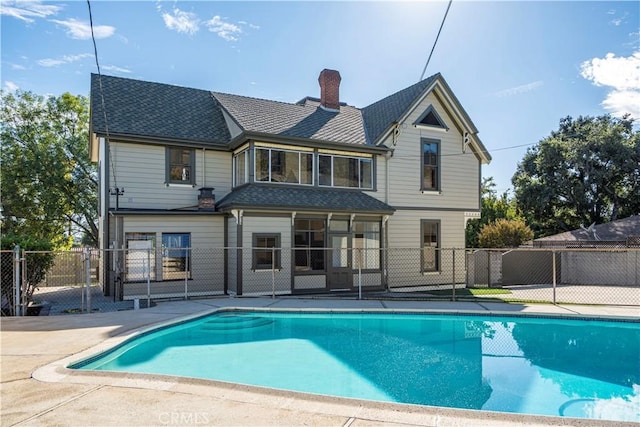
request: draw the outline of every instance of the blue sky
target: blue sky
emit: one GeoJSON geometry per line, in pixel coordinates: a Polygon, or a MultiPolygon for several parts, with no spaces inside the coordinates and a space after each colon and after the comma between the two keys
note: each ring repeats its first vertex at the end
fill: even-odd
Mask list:
{"type": "MultiPolygon", "coordinates": [[[[306,95],[319,96],[318,75],[323,68],[338,69],[342,75],[340,100],[361,108],[419,80],[447,6],[447,1],[415,2],[329,2],[91,1],[100,70],[106,74],[295,103],[306,95]]],[[[483,176],[493,176],[500,192],[511,188],[511,178],[529,143],[534,144],[557,128],[561,117],[610,113],[618,117],[627,112],[640,119],[640,8],[637,2],[546,2],[510,1],[491,2],[454,0],[425,76],[441,72],[480,131],[479,135],[493,156],[492,164],[483,168],[483,176]]],[[[89,95],[89,74],[96,71],[86,1],[51,2],[1,0],[1,88],[6,91],[21,89],[44,95],[69,93],[89,95]]]]}

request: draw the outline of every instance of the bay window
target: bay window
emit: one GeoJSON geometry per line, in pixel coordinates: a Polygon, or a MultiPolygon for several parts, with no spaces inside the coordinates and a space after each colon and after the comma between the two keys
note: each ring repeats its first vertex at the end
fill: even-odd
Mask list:
{"type": "Polygon", "coordinates": [[[255,152],[255,181],[286,183],[309,185],[313,185],[313,153],[284,150],[268,148],[256,147],[255,152]]]}
{"type": "Polygon", "coordinates": [[[233,185],[236,186],[242,185],[248,182],[249,150],[245,150],[233,156],[233,176],[234,180],[233,185]]]}
{"type": "Polygon", "coordinates": [[[364,158],[341,156],[337,155],[319,154],[319,185],[323,186],[344,187],[350,188],[373,189],[373,162],[371,158],[364,158]]]}

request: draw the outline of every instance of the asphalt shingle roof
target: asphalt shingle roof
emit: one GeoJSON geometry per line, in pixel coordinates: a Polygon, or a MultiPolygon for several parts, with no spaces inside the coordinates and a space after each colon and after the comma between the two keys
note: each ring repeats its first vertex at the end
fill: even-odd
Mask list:
{"type": "Polygon", "coordinates": [[[606,223],[593,226],[592,231],[590,232],[583,229],[578,229],[542,238],[535,239],[535,242],[572,241],[592,241],[596,240],[607,241],[623,241],[632,236],[640,236],[640,215],[634,215],[623,219],[616,220],[606,223]]]}
{"type": "Polygon", "coordinates": [[[300,103],[294,104],[215,92],[213,94],[222,105],[236,120],[244,131],[259,132],[283,136],[304,138],[335,142],[357,144],[367,144],[361,111],[353,106],[341,105],[340,112],[327,111],[319,107],[320,102],[311,98],[307,98],[300,103]]]}
{"type": "MultiPolygon", "coordinates": [[[[102,75],[102,85],[109,129],[109,133],[149,137],[156,137],[212,143],[227,143],[230,139],[230,134],[219,106],[209,91],[123,78],[102,75]]],[[[91,103],[93,132],[102,134],[106,132],[98,75],[91,74],[91,103]]]]}
{"type": "Polygon", "coordinates": [[[398,121],[401,117],[425,90],[440,74],[438,73],[427,78],[413,85],[399,91],[363,108],[362,111],[367,133],[370,143],[374,143],[393,123],[398,121]]]}
{"type": "Polygon", "coordinates": [[[395,209],[371,196],[360,191],[348,191],[336,189],[312,187],[308,188],[263,184],[248,184],[237,188],[216,203],[217,209],[222,210],[234,208],[255,208],[328,211],[379,213],[392,213],[395,209]]]}

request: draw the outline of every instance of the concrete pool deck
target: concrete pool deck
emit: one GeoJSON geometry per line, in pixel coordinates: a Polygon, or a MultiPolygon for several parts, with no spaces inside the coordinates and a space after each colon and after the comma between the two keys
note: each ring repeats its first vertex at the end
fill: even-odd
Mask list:
{"type": "Polygon", "coordinates": [[[511,304],[488,302],[453,302],[300,298],[224,298],[162,302],[148,309],[78,315],[10,318],[1,317],[0,425],[6,426],[56,425],[73,426],[158,426],[283,425],[354,426],[497,426],[532,425],[583,426],[624,425],[624,423],[485,412],[373,402],[311,395],[193,379],[114,373],[102,373],[67,370],[65,364],[105,349],[141,330],[157,324],[226,307],[267,307],[277,309],[355,309],[422,310],[449,312],[515,313],[581,316],[639,318],[639,307],[511,304]]]}

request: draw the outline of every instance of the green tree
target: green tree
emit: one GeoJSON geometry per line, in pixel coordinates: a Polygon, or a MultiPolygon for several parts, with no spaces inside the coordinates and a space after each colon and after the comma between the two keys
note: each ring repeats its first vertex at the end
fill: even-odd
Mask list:
{"type": "Polygon", "coordinates": [[[2,234],[21,235],[51,241],[56,249],[70,245],[74,236],[83,237],[94,245],[98,243],[97,216],[97,172],[88,155],[88,137],[89,115],[87,98],[66,93],[60,96],[41,97],[30,92],[18,91],[14,93],[0,92],[2,103],[0,114],[0,133],[2,140],[2,150],[0,158],[2,170],[2,234]]]}
{"type": "Polygon", "coordinates": [[[492,177],[485,177],[482,182],[481,189],[481,217],[478,219],[469,220],[466,229],[466,247],[471,248],[479,247],[478,236],[482,227],[499,219],[516,219],[518,216],[514,200],[509,199],[507,191],[499,196],[495,190],[495,183],[492,177]]]}
{"type": "Polygon", "coordinates": [[[520,246],[523,243],[533,239],[534,235],[533,231],[528,227],[522,219],[499,219],[484,226],[481,230],[478,237],[479,246],[485,248],[511,248],[520,246]]]}
{"type": "MultiPolygon", "coordinates": [[[[41,239],[30,236],[4,235],[0,239],[0,248],[2,251],[0,254],[0,262],[3,267],[1,277],[1,285],[2,295],[6,297],[12,295],[14,286],[13,267],[12,269],[14,253],[9,251],[19,246],[21,250],[32,251],[26,258],[26,269],[21,274],[26,274],[25,281],[24,296],[27,302],[31,301],[38,284],[44,280],[47,273],[53,265],[55,258],[55,254],[51,251],[53,248],[51,242],[45,239],[41,239]]],[[[3,301],[3,309],[5,302],[11,304],[12,301],[3,301]]]]}
{"type": "Polygon", "coordinates": [[[596,117],[563,118],[560,122],[559,129],[527,151],[512,179],[517,205],[537,236],[541,237],[578,228],[582,225],[598,224],[640,213],[640,133],[633,130],[633,120],[628,117],[618,119],[604,115],[596,117]]]}

